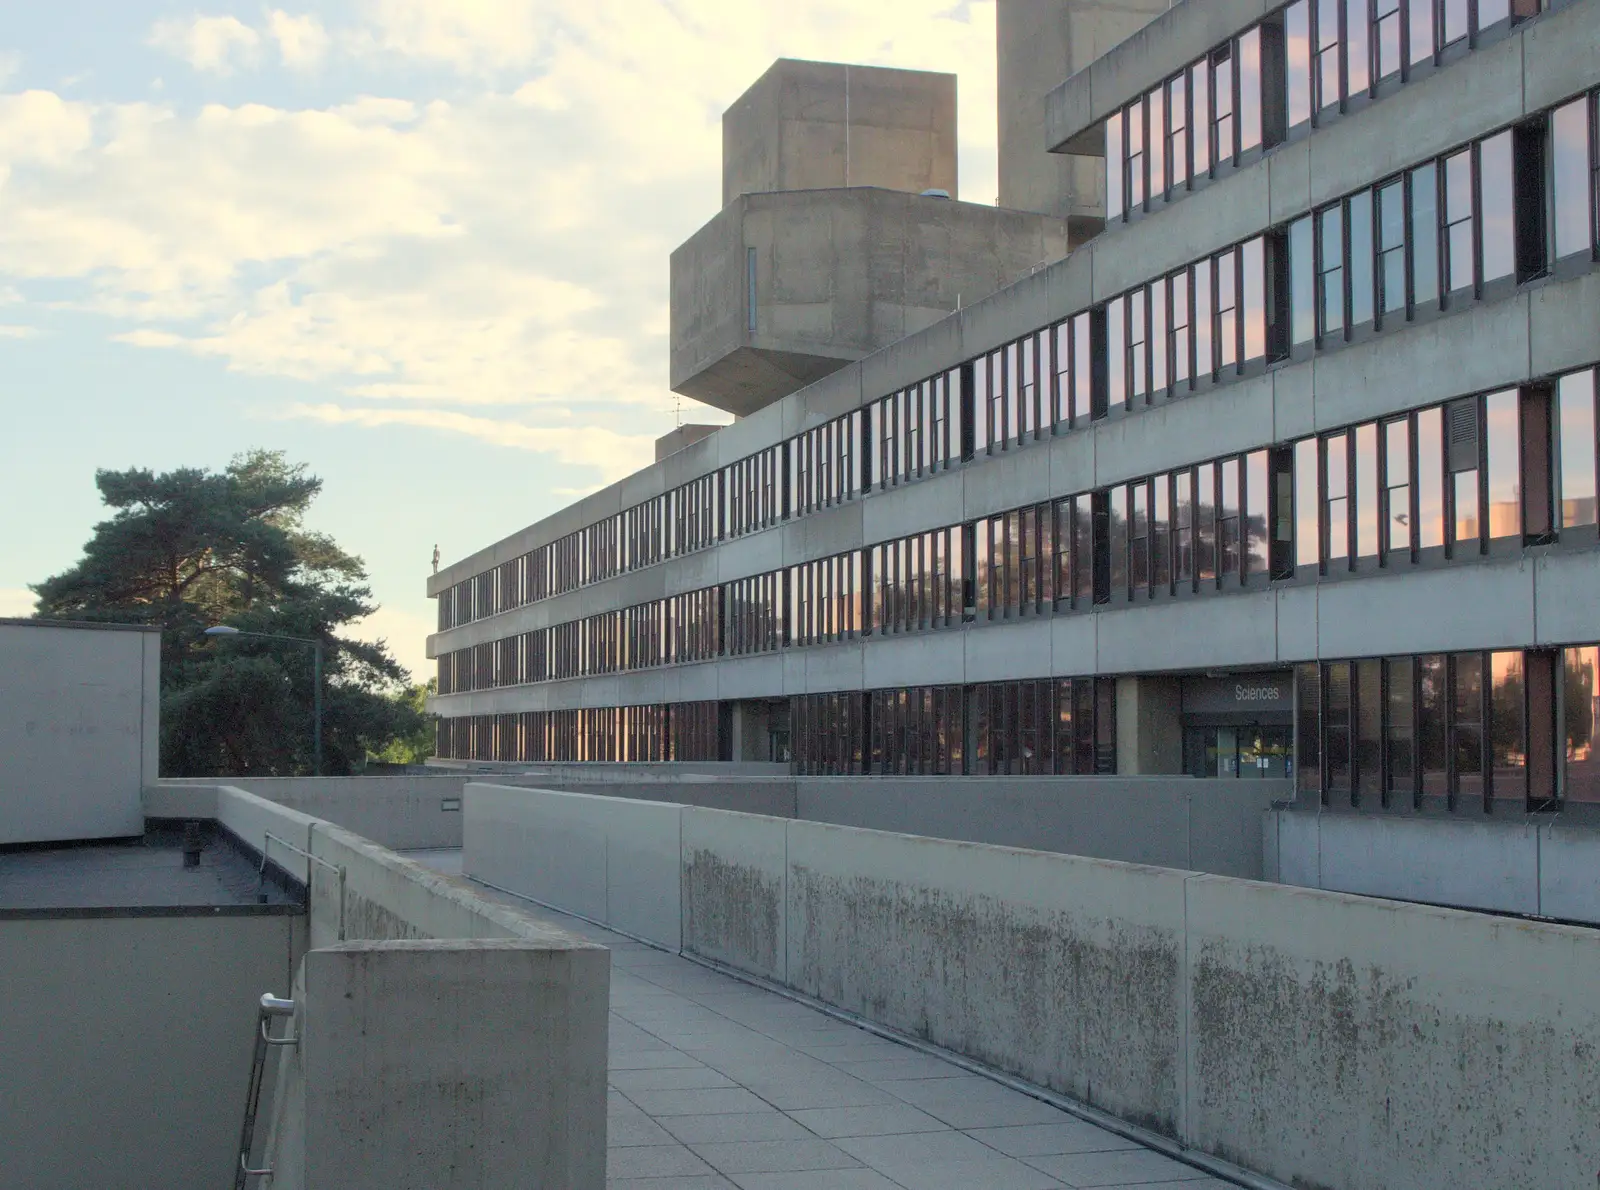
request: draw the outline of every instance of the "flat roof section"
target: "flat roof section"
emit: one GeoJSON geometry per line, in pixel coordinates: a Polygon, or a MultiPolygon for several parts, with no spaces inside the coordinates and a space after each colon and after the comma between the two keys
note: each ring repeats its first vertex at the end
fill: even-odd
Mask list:
{"type": "Polygon", "coordinates": [[[302,913],[304,903],[271,878],[261,883],[258,864],[212,823],[202,823],[200,860],[197,868],[184,867],[182,826],[152,826],[143,838],[123,841],[0,850],[0,918],[46,916],[141,916],[190,915],[200,912],[234,915],[302,913]]]}

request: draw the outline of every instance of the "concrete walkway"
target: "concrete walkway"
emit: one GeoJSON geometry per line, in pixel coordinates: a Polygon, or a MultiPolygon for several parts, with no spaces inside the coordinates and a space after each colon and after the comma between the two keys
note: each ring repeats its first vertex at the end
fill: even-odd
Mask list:
{"type": "MultiPolygon", "coordinates": [[[[619,1190],[1032,1190],[1167,1186],[1179,1190],[1220,1190],[1224,1183],[955,1065],[886,1040],[781,996],[528,902],[487,889],[483,892],[612,949],[608,1187],[619,1190]]],[[[459,852],[410,853],[412,858],[458,874],[459,852]]]]}

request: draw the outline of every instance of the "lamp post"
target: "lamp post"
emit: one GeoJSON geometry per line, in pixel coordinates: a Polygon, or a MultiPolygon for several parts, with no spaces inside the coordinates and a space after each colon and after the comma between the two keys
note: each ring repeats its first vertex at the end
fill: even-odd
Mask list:
{"type": "Polygon", "coordinates": [[[314,658],[313,720],[314,775],[321,777],[323,765],[322,725],[322,688],[323,644],[320,639],[244,631],[224,625],[205,628],[204,635],[212,637],[241,637],[290,642],[312,646],[314,658]]]}

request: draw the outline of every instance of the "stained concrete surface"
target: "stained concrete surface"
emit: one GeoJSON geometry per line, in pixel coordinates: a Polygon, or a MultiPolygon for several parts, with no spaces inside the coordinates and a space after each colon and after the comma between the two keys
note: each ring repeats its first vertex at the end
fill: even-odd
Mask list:
{"type": "MultiPolygon", "coordinates": [[[[608,1187],[617,1190],[1032,1190],[1175,1186],[1188,1190],[1216,1190],[1228,1184],[935,1056],[883,1039],[803,1005],[662,951],[541,907],[540,917],[612,950],[608,1187]]],[[[409,857],[446,872],[460,873],[459,850],[409,852],[409,857]]],[[[487,889],[485,895],[523,908],[530,902],[487,889]]]]}

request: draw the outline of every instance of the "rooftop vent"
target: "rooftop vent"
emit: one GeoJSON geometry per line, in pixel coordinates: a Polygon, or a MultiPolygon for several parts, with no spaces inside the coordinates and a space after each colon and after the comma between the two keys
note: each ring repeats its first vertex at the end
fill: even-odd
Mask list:
{"type": "Polygon", "coordinates": [[[949,191],[941,188],[930,188],[919,192],[922,197],[938,198],[947,200],[951,198],[949,191]]]}

